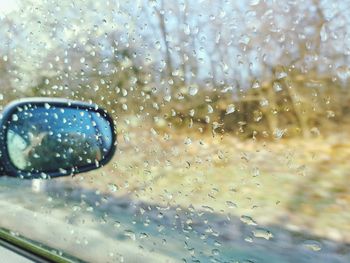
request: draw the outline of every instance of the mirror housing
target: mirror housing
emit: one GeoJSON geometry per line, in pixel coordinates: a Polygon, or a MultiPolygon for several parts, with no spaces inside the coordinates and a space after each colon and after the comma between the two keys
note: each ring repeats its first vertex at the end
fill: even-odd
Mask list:
{"type": "Polygon", "coordinates": [[[63,99],[45,98],[30,98],[15,101],[6,106],[0,118],[0,146],[2,173],[6,175],[29,179],[36,178],[50,178],[71,175],[96,169],[108,163],[113,156],[116,148],[116,135],[113,121],[109,114],[103,109],[94,104],[63,99]]]}

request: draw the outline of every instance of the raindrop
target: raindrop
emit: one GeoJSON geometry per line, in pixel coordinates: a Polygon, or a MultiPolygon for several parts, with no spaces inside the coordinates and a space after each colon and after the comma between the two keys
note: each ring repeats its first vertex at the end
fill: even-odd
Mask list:
{"type": "Polygon", "coordinates": [[[148,234],[146,233],[140,233],[140,239],[143,239],[148,238],[148,234]]]}
{"type": "Polygon", "coordinates": [[[326,24],[323,24],[320,31],[320,37],[322,42],[324,42],[328,40],[328,35],[327,31],[326,24]]]}
{"type": "Polygon", "coordinates": [[[220,252],[218,249],[214,249],[213,248],[212,253],[214,256],[218,256],[220,252]]]}
{"type": "Polygon", "coordinates": [[[192,142],[191,138],[187,137],[184,142],[185,145],[190,145],[192,142]]]}
{"type": "Polygon", "coordinates": [[[260,105],[263,107],[265,107],[269,105],[269,101],[267,99],[263,99],[260,101],[260,105]]]}
{"type": "Polygon", "coordinates": [[[226,205],[230,208],[237,208],[237,206],[234,202],[230,201],[226,201],[226,205]]]}
{"type": "Polygon", "coordinates": [[[150,129],[152,135],[155,136],[159,135],[158,134],[157,131],[153,128],[150,129]]]}
{"type": "Polygon", "coordinates": [[[198,91],[198,88],[193,86],[192,85],[189,89],[189,94],[192,96],[196,95],[198,91]]]}
{"type": "Polygon", "coordinates": [[[229,67],[226,63],[222,62],[221,64],[224,72],[226,73],[227,71],[228,73],[229,67]]]}
{"type": "Polygon", "coordinates": [[[229,104],[226,109],[226,115],[229,114],[233,113],[234,111],[235,113],[235,105],[233,104],[229,104]]]}
{"type": "Polygon", "coordinates": [[[335,116],[335,112],[330,110],[328,111],[326,111],[327,117],[328,118],[334,118],[335,116]]]}
{"type": "Polygon", "coordinates": [[[170,102],[171,98],[171,96],[170,95],[166,95],[164,98],[165,101],[170,102]]]}
{"type": "Polygon", "coordinates": [[[202,207],[205,211],[210,212],[214,212],[214,209],[213,208],[209,206],[203,205],[202,207]]]}
{"type": "Polygon", "coordinates": [[[259,122],[263,117],[263,113],[260,111],[255,111],[253,112],[254,120],[254,121],[259,122]]]}
{"type": "Polygon", "coordinates": [[[275,77],[278,79],[282,79],[286,77],[287,77],[287,73],[285,71],[281,70],[277,70],[275,74],[275,77]]]}
{"type": "Polygon", "coordinates": [[[224,124],[223,123],[213,122],[212,125],[213,130],[214,130],[223,126],[224,124]]]}
{"type": "Polygon", "coordinates": [[[338,66],[336,70],[337,76],[341,79],[345,80],[345,79],[349,78],[350,74],[350,70],[348,66],[338,66]]]}
{"type": "Polygon", "coordinates": [[[260,175],[260,171],[258,167],[254,167],[252,173],[253,177],[256,177],[260,175]]]}
{"type": "Polygon", "coordinates": [[[136,240],[136,236],[134,232],[131,230],[125,230],[124,232],[125,236],[129,237],[130,238],[134,241],[136,240]]]}
{"type": "Polygon", "coordinates": [[[156,49],[159,50],[161,49],[161,45],[160,41],[156,41],[155,44],[156,49]]]}
{"type": "Polygon", "coordinates": [[[260,0],[250,0],[249,3],[250,6],[255,6],[259,4],[260,2],[260,0]]]}
{"type": "Polygon", "coordinates": [[[239,43],[243,44],[248,45],[250,41],[250,37],[249,36],[244,34],[244,35],[241,36],[239,40],[239,43]]]}
{"type": "Polygon", "coordinates": [[[19,119],[17,114],[13,114],[12,117],[12,121],[18,121],[18,119],[19,119]]]}
{"type": "Polygon", "coordinates": [[[249,243],[252,243],[253,241],[253,239],[252,238],[248,236],[248,238],[247,236],[244,240],[249,243]]]}
{"type": "Polygon", "coordinates": [[[240,220],[244,223],[248,225],[255,225],[253,226],[257,225],[256,221],[251,217],[250,216],[242,215],[240,218],[240,220]]]}
{"type": "Polygon", "coordinates": [[[273,133],[275,138],[277,139],[281,139],[286,132],[288,130],[284,129],[280,129],[276,128],[273,133]]]}
{"type": "Polygon", "coordinates": [[[257,81],[255,81],[252,86],[253,89],[257,89],[260,88],[260,83],[257,81]]]}
{"type": "Polygon", "coordinates": [[[184,30],[184,32],[186,35],[190,35],[190,28],[188,24],[186,24],[184,30]]]}
{"type": "Polygon", "coordinates": [[[118,186],[115,184],[109,184],[108,187],[111,192],[116,192],[118,190],[118,186]]]}
{"type": "Polygon", "coordinates": [[[262,228],[258,228],[252,231],[252,232],[254,236],[254,237],[258,238],[262,238],[267,240],[271,240],[269,239],[273,238],[273,234],[268,230],[262,228]]]}
{"type": "Polygon", "coordinates": [[[322,248],[320,243],[314,240],[308,240],[304,242],[303,243],[303,247],[304,247],[309,250],[314,251],[316,252],[321,250],[321,248],[322,248]]]}
{"type": "Polygon", "coordinates": [[[282,87],[280,83],[276,82],[274,82],[273,85],[273,89],[277,92],[282,91],[282,87]]]}

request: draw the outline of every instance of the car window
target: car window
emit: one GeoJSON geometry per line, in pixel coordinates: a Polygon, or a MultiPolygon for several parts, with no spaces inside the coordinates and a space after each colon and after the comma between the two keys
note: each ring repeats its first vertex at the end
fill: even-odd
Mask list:
{"type": "MultiPolygon", "coordinates": [[[[70,176],[48,179],[22,179],[7,175],[0,177],[0,227],[11,231],[12,236],[22,236],[51,248],[57,255],[66,254],[88,262],[315,262],[350,262],[350,190],[349,186],[350,124],[350,70],[349,65],[350,43],[349,37],[350,2],[345,0],[300,0],[285,1],[263,0],[234,1],[218,0],[56,1],[17,0],[0,2],[0,110],[12,100],[31,97],[55,97],[94,103],[108,111],[116,125],[117,149],[111,162],[99,169],[70,176]]],[[[49,134],[42,117],[46,114],[44,109],[26,117],[33,125],[22,131],[14,121],[8,131],[10,160],[21,170],[28,171],[44,165],[46,169],[65,169],[71,164],[59,146],[50,151],[40,151],[40,146],[29,159],[25,156],[37,140],[50,145],[57,139],[55,134],[49,134]]],[[[76,125],[87,137],[81,142],[69,135],[69,127],[56,111],[57,127],[67,134],[65,141],[73,152],[82,152],[98,160],[103,157],[102,149],[112,144],[112,133],[107,129],[103,130],[98,141],[88,143],[91,122],[106,127],[102,120],[93,115],[76,125]]]]}

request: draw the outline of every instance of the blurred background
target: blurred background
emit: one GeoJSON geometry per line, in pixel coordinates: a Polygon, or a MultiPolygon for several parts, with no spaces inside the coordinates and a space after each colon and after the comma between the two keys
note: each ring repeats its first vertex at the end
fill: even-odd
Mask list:
{"type": "MultiPolygon", "coordinates": [[[[176,230],[167,235],[186,240],[175,248],[165,241],[148,242],[150,253],[160,253],[157,243],[170,250],[165,253],[172,260],[196,261],[271,262],[350,262],[350,187],[349,183],[350,127],[350,66],[350,1],[309,0],[299,1],[250,0],[244,1],[210,0],[60,1],[22,1],[0,2],[0,103],[2,108],[13,99],[28,97],[61,97],[96,103],[107,109],[117,123],[118,150],[111,164],[95,172],[50,181],[16,182],[3,180],[2,195],[11,194],[19,203],[26,199],[13,194],[14,185],[22,184],[28,188],[26,195],[43,193],[43,199],[30,209],[36,211],[81,210],[87,202],[97,214],[96,194],[102,198],[107,196],[126,209],[132,207],[129,216],[133,218],[157,210],[153,219],[138,218],[141,228],[126,218],[122,236],[135,242],[159,235],[159,227],[176,230]],[[65,206],[48,206],[46,196],[53,196],[65,206]],[[71,200],[78,188],[79,203],[72,205],[71,200]],[[145,222],[156,227],[147,233],[145,222]],[[242,251],[232,252],[232,247],[243,246],[242,251]],[[290,251],[301,248],[299,256],[290,251]],[[263,256],[269,249],[271,257],[263,256]],[[210,237],[219,243],[206,241],[210,237]]],[[[102,221],[94,221],[97,228],[103,223],[115,228],[116,218],[126,212],[106,208],[102,213],[102,221]]],[[[113,253],[112,258],[123,253],[113,253]]]]}

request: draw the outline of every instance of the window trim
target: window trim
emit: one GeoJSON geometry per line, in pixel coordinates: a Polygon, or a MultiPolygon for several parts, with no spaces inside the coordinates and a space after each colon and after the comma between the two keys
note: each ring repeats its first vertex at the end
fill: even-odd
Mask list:
{"type": "Polygon", "coordinates": [[[0,246],[10,250],[17,254],[18,254],[35,262],[44,263],[49,262],[62,263],[81,262],[85,262],[70,255],[69,256],[65,254],[59,255],[53,251],[56,249],[38,243],[29,239],[25,238],[20,235],[14,235],[8,230],[4,228],[0,228],[0,246]]]}

